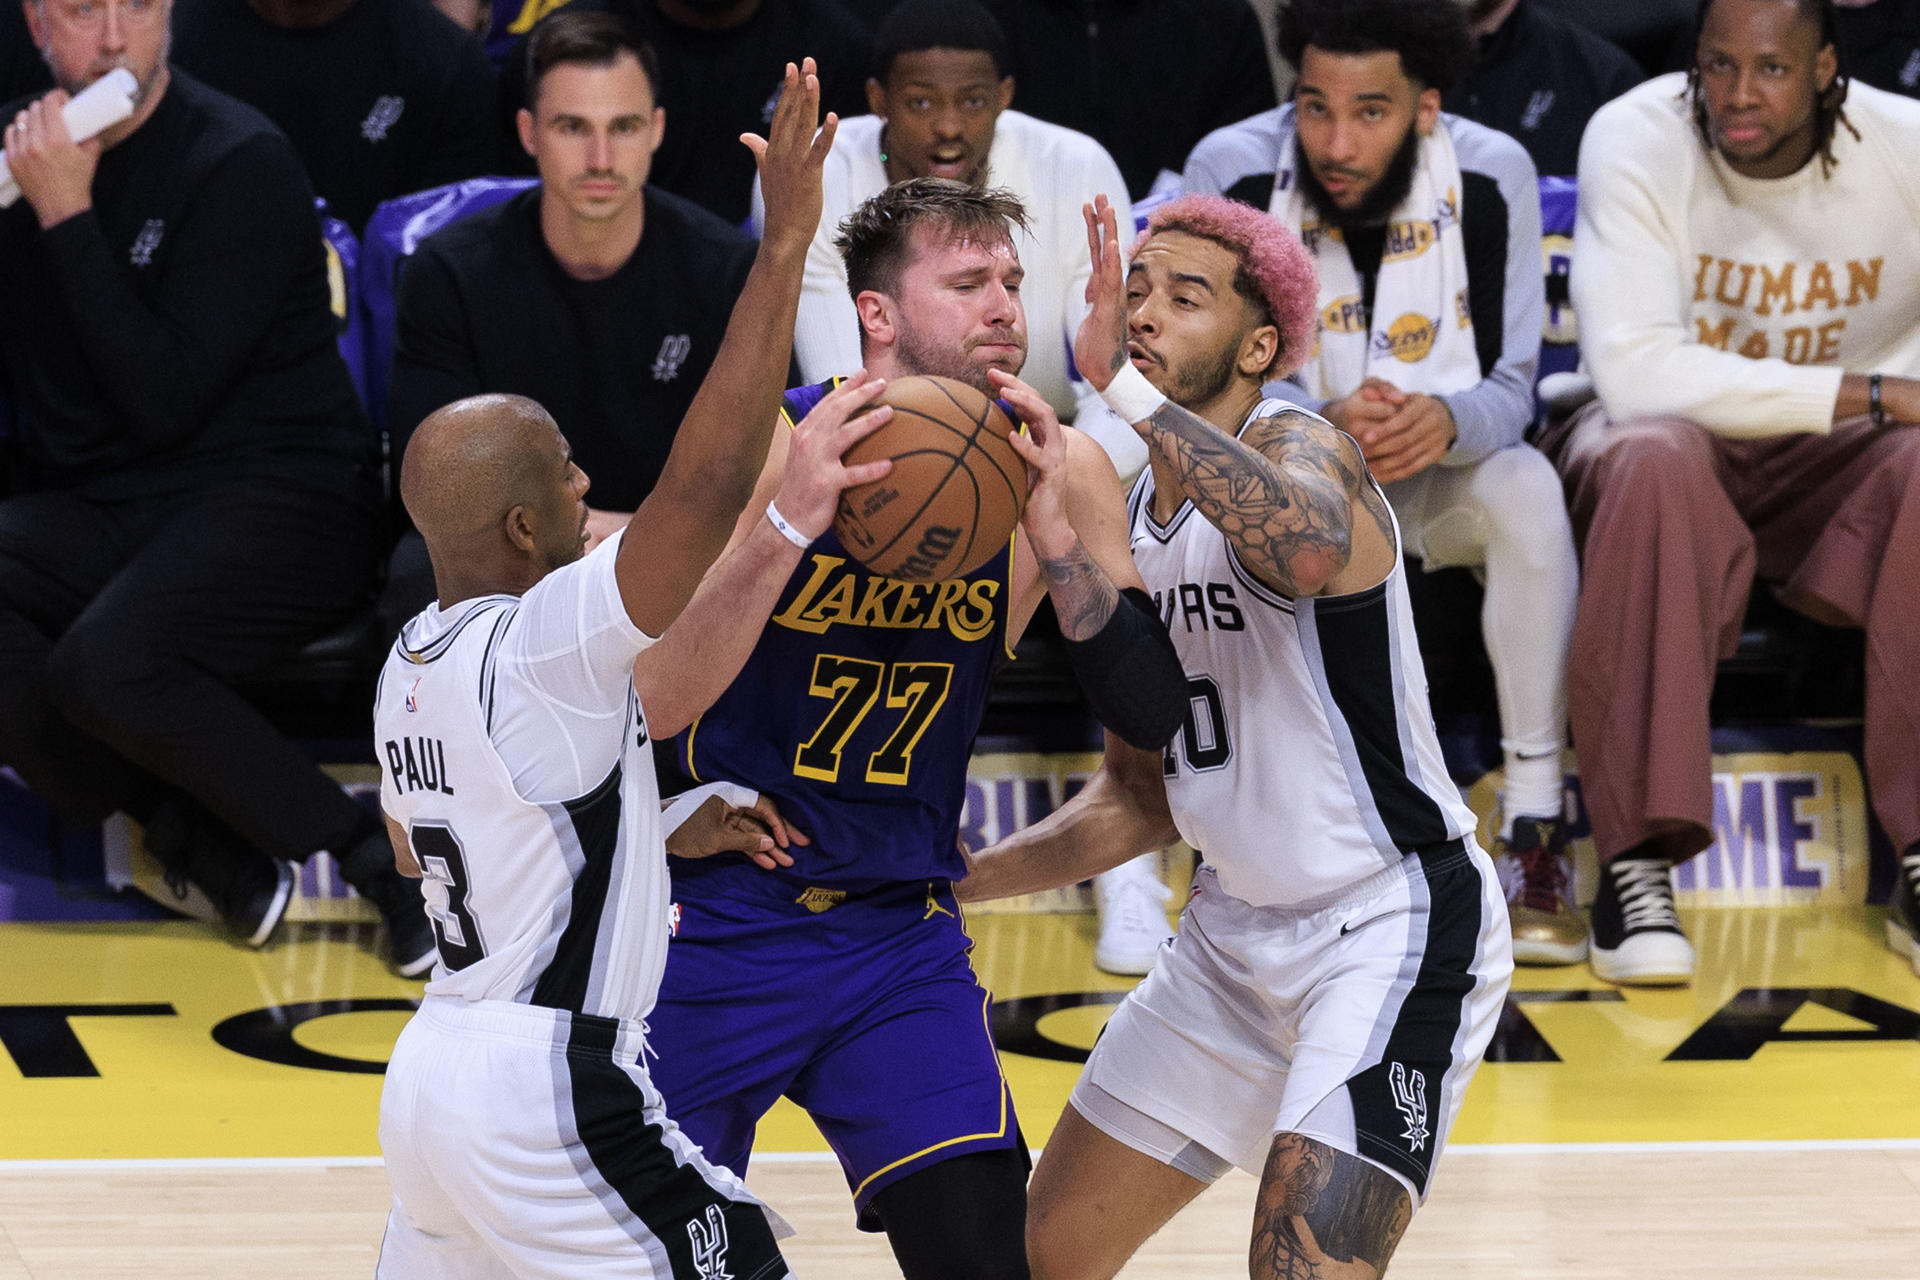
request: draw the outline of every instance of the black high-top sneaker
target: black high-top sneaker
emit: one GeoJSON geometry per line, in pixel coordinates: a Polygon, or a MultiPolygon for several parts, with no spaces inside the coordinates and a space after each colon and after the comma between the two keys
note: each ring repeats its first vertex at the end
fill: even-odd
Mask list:
{"type": "Polygon", "coordinates": [[[1692,981],[1695,964],[1694,950],[1684,934],[1675,910],[1670,863],[1665,858],[1622,856],[1602,867],[1592,913],[1591,968],[1603,980],[1626,985],[1686,985],[1692,981]]]}
{"type": "Polygon", "coordinates": [[[1899,861],[1894,892],[1889,902],[1886,936],[1889,947],[1907,958],[1916,976],[1920,976],[1920,842],[1905,849],[1899,861]]]}
{"type": "Polygon", "coordinates": [[[222,823],[194,805],[181,800],[162,803],[146,826],[146,847],[162,864],[165,881],[176,897],[185,900],[188,883],[198,888],[215,908],[230,935],[253,949],[265,945],[285,915],[295,885],[292,867],[252,847],[222,823]]]}
{"type": "Polygon", "coordinates": [[[403,978],[425,977],[437,959],[437,942],[426,914],[420,884],[399,874],[394,863],[394,849],[385,828],[369,823],[359,828],[351,847],[334,855],[344,877],[362,897],[375,904],[387,928],[391,965],[403,978]]]}

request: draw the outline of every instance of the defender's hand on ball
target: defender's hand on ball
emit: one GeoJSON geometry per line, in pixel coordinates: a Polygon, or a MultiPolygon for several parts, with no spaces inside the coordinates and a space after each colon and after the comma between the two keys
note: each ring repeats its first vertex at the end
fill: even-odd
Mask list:
{"type": "Polygon", "coordinates": [[[774,502],[784,517],[805,536],[816,539],[830,527],[841,491],[885,477],[894,465],[889,458],[847,467],[841,460],[848,450],[888,421],[894,413],[890,406],[872,404],[886,388],[885,379],[872,378],[862,369],[825,395],[794,431],[783,478],[774,502]]]}
{"type": "Polygon", "coordinates": [[[1043,559],[1069,553],[1077,537],[1067,517],[1067,452],[1065,432],[1050,404],[1033,388],[1016,377],[993,368],[988,374],[996,392],[1010,404],[1027,427],[1025,436],[1016,431],[1008,440],[1028,466],[1028,494],[1021,521],[1036,554],[1043,559]]]}
{"type": "Polygon", "coordinates": [[[1117,216],[1105,194],[1097,196],[1094,205],[1083,205],[1092,271],[1084,296],[1090,308],[1077,334],[1072,354],[1080,374],[1099,392],[1126,363],[1127,314],[1123,258],[1120,247],[1117,216]]]}
{"type": "Polygon", "coordinates": [[[771,799],[762,793],[750,807],[732,806],[718,796],[711,796],[665,840],[669,854],[684,858],[700,858],[728,852],[742,852],[766,871],[793,866],[795,860],[785,851],[793,844],[805,845],[811,842],[804,834],[789,828],[771,799]]]}
{"type": "Polygon", "coordinates": [[[766,139],[748,132],[739,138],[753,152],[762,184],[766,213],[763,239],[777,243],[789,243],[802,250],[811,242],[822,211],[822,169],[837,129],[838,117],[829,111],[823,125],[819,125],[820,90],[815,60],[806,57],[798,68],[789,62],[766,139]]]}

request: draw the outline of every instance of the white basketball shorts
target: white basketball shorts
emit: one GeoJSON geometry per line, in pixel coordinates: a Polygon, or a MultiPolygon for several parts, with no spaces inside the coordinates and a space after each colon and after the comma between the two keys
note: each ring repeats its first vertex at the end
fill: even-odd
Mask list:
{"type": "Polygon", "coordinates": [[[1491,862],[1470,838],[1417,853],[1326,905],[1300,909],[1252,906],[1224,892],[1210,868],[1201,867],[1175,940],[1146,979],[1117,1007],[1071,1095],[1074,1109],[1109,1136],[1208,1183],[1236,1164],[1260,1176],[1276,1132],[1297,1132],[1378,1165],[1406,1185],[1416,1205],[1425,1199],[1431,1172],[1501,1013],[1513,968],[1505,902],[1491,862]]]}
{"type": "Polygon", "coordinates": [[[728,1170],[709,1164],[670,1120],[644,1068],[640,1024],[520,1004],[427,997],[396,1043],[383,1088],[379,1131],[393,1198],[377,1271],[380,1280],[489,1280],[493,1277],[604,1277],[763,1280],[789,1275],[774,1238],[791,1231],[728,1170]]]}

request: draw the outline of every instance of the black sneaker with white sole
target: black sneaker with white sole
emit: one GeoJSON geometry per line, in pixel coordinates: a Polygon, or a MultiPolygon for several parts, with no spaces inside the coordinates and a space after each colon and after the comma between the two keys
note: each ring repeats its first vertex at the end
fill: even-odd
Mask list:
{"type": "Polygon", "coordinates": [[[1693,979],[1695,960],[1693,949],[1682,930],[1674,905],[1670,862],[1658,857],[1617,857],[1602,868],[1591,916],[1590,964],[1597,977],[1623,985],[1686,985],[1693,979]]]}
{"type": "Polygon", "coordinates": [[[189,884],[198,889],[218,913],[227,931],[237,940],[254,949],[266,945],[283,918],[293,895],[294,871],[287,863],[256,850],[223,824],[196,805],[182,799],[163,802],[146,826],[146,847],[162,864],[165,882],[179,900],[185,901],[189,884]]]}
{"type": "Polygon", "coordinates": [[[1886,932],[1887,943],[1891,949],[1907,958],[1916,976],[1920,978],[1920,842],[1904,851],[1896,872],[1896,885],[1889,905],[1886,932]]]}

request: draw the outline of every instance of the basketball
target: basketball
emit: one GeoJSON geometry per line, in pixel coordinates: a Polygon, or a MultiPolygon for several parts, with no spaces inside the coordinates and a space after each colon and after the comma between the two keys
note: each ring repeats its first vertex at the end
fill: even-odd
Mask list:
{"type": "Polygon", "coordinates": [[[1016,426],[996,401],[968,384],[941,376],[910,376],[891,381],[878,402],[893,407],[893,418],[846,453],[848,465],[890,457],[894,467],[883,479],[845,491],[838,506],[832,528],[848,551],[876,574],[914,583],[961,577],[982,565],[1009,539],[1021,515],[1027,494],[1027,466],[1009,440],[1016,426]]]}

